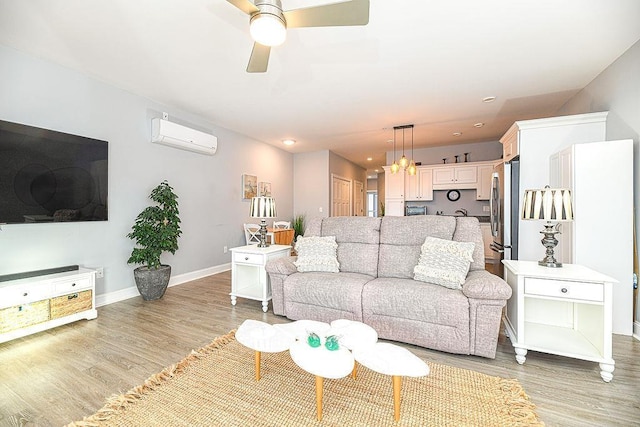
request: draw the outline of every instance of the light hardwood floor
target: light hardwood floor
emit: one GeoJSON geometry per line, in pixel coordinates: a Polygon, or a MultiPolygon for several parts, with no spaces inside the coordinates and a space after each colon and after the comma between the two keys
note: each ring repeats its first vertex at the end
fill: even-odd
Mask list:
{"type": "MultiPolygon", "coordinates": [[[[167,289],[164,299],[146,303],[139,297],[99,308],[97,320],[78,322],[0,345],[0,426],[60,426],[93,413],[103,405],[106,397],[123,392],[143,382],[147,377],[180,360],[192,350],[206,345],[217,336],[227,333],[248,318],[274,323],[287,322],[285,318],[261,312],[261,302],[239,299],[235,307],[230,306],[230,273],[226,272],[167,289]]],[[[519,380],[532,401],[538,406],[537,412],[547,426],[623,426],[640,425],[640,343],[630,337],[615,335],[613,340],[616,365],[613,382],[607,384],[601,380],[597,364],[529,351],[525,365],[518,365],[508,339],[501,335],[497,357],[493,360],[472,356],[452,355],[411,346],[406,346],[426,360],[519,380]]]]}

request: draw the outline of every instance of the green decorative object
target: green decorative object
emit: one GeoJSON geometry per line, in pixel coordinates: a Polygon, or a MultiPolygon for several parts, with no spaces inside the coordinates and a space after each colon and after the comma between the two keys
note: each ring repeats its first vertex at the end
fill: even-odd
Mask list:
{"type": "Polygon", "coordinates": [[[329,351],[335,351],[339,349],[339,346],[338,337],[334,335],[333,335],[326,337],[325,346],[329,351]]]}
{"type": "Polygon", "coordinates": [[[312,347],[315,348],[319,347],[321,345],[321,341],[319,336],[315,333],[310,333],[307,339],[308,344],[312,347]]]}

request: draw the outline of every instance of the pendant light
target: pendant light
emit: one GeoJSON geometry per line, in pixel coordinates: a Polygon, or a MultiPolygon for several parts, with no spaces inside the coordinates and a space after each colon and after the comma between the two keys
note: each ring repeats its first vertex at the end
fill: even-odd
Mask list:
{"type": "Polygon", "coordinates": [[[408,159],[406,158],[404,150],[405,144],[405,136],[404,127],[402,127],[402,136],[403,140],[402,145],[402,156],[400,160],[399,161],[399,165],[402,169],[406,169],[409,163],[408,159]]]}
{"type": "Polygon", "coordinates": [[[396,174],[399,170],[399,166],[397,162],[396,161],[396,132],[397,128],[395,126],[394,128],[394,136],[393,141],[394,145],[393,152],[394,159],[393,163],[390,168],[392,174],[396,174]]]}
{"type": "Polygon", "coordinates": [[[414,153],[413,142],[414,138],[413,131],[414,126],[410,124],[411,132],[411,160],[407,169],[408,174],[412,176],[416,174],[416,166],[414,160],[414,153]]]}

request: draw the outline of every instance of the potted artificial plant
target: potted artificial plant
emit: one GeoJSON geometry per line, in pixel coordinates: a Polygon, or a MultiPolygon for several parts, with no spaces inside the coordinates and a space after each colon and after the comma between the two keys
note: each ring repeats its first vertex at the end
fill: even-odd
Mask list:
{"type": "Polygon", "coordinates": [[[134,240],[136,244],[128,260],[129,264],[143,264],[134,270],[134,276],[137,287],[144,300],[155,300],[162,297],[168,285],[171,273],[171,266],[161,264],[160,257],[162,253],[166,251],[174,254],[178,248],[177,240],[181,233],[177,196],[168,182],[164,181],[151,191],[149,198],[154,201],[157,205],[147,207],[137,216],[131,232],[126,236],[134,240]]]}

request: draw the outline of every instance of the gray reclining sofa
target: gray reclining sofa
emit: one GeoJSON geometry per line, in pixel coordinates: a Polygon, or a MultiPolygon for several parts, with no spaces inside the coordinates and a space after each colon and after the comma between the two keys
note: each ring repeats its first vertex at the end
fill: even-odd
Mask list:
{"type": "Polygon", "coordinates": [[[309,221],[304,236],[335,236],[338,245],[337,256],[340,272],[298,272],[294,256],[269,261],[266,266],[272,289],[274,313],[293,320],[308,319],[328,322],[341,318],[360,321],[373,327],[381,338],[413,344],[432,349],[459,354],[468,354],[491,358],[495,357],[503,307],[511,295],[511,289],[502,279],[485,270],[482,234],[477,217],[421,216],[370,218],[366,217],[340,217],[320,218],[309,221]],[[420,257],[422,244],[427,236],[475,244],[469,271],[462,289],[452,289],[438,285],[414,280],[413,269],[420,257]]]}

